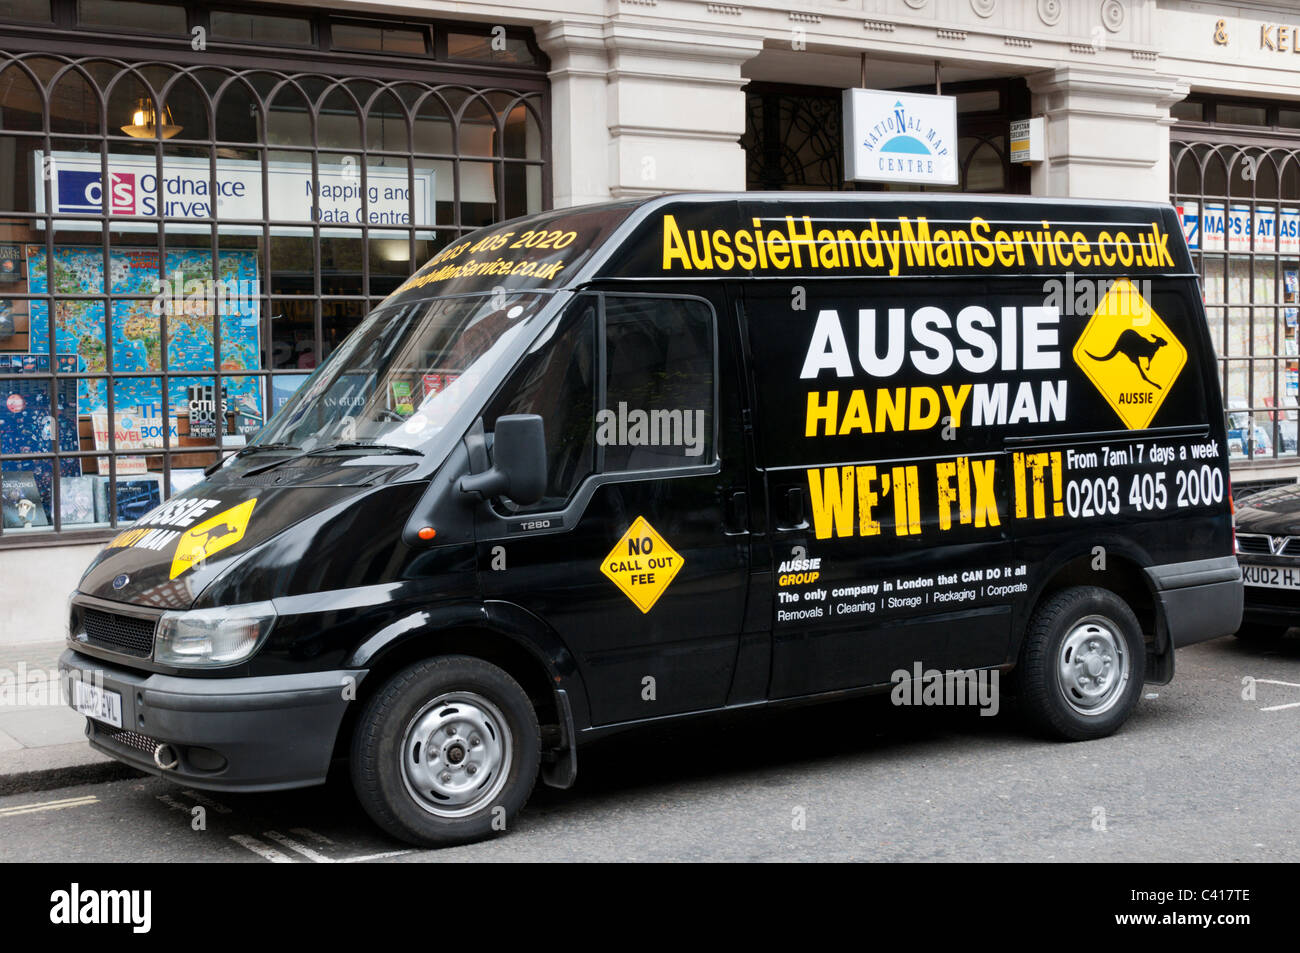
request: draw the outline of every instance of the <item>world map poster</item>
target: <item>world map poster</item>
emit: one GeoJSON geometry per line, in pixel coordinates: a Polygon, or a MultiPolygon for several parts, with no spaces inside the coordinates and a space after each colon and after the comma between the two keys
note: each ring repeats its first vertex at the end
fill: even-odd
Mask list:
{"type": "MultiPolygon", "coordinates": [[[[162,371],[162,314],[167,316],[167,362],[169,371],[214,371],[214,323],[220,317],[221,371],[229,408],[254,419],[264,419],[258,378],[238,374],[259,368],[258,266],[254,250],[220,251],[215,277],[211,251],[199,248],[167,251],[161,276],[157,250],[118,249],[110,251],[110,273],[106,282],[102,248],[73,246],[54,248],[53,278],[43,246],[27,246],[30,292],[40,294],[52,289],[55,296],[105,294],[139,296],[112,302],[112,363],[114,372],[162,371]]],[[[57,351],[77,354],[84,372],[95,373],[107,370],[104,301],[67,299],[54,302],[57,351]]],[[[159,378],[117,378],[113,402],[118,413],[134,408],[143,414],[162,405],[159,378]]],[[[81,380],[78,391],[79,414],[107,413],[107,389],[105,380],[81,380]]],[[[46,302],[33,299],[30,306],[31,351],[48,353],[49,308],[46,302]]],[[[188,411],[188,387],[214,383],[212,376],[170,377],[168,401],[170,414],[188,411]]]]}

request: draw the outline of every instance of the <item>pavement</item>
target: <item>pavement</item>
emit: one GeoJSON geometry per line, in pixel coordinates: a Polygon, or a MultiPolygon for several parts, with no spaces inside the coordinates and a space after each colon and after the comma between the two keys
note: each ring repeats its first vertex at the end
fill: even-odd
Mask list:
{"type": "Polygon", "coordinates": [[[47,790],[72,784],[100,782],[140,776],[135,771],[92,750],[85,739],[85,718],[72,710],[60,693],[57,662],[65,643],[61,640],[0,645],[0,795],[47,790]]]}

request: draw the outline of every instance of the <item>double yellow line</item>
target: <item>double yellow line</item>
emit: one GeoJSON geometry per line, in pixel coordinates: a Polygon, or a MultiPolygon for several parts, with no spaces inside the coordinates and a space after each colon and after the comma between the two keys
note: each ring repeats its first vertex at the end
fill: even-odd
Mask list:
{"type": "Polygon", "coordinates": [[[98,803],[98,798],[92,795],[86,796],[0,808],[0,818],[11,817],[25,814],[66,809],[98,803]]]}

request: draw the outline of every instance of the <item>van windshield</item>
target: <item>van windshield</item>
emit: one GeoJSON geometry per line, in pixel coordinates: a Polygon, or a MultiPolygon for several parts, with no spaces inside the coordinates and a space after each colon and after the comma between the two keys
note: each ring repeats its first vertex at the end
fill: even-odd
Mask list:
{"type": "Polygon", "coordinates": [[[510,295],[498,293],[435,299],[381,306],[371,313],[299,389],[250,446],[308,451],[355,444],[415,449],[439,433],[515,339],[528,318],[540,311],[551,295],[534,291],[510,295]]]}

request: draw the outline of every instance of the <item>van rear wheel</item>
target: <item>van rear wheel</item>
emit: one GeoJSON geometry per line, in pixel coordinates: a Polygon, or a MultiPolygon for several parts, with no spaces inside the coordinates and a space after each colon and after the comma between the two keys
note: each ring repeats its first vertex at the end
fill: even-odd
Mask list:
{"type": "Polygon", "coordinates": [[[508,828],[532,792],[540,762],[540,734],[536,714],[527,694],[509,674],[494,665],[465,655],[423,660],[394,675],[366,704],[353,735],[351,769],[354,788],[364,809],[383,830],[409,843],[434,847],[466,843],[499,834],[508,828]]]}
{"type": "Polygon", "coordinates": [[[1036,609],[1029,625],[1021,651],[1018,676],[1022,709],[1028,720],[1041,732],[1065,740],[1087,740],[1106,736],[1117,730],[1127,719],[1138,701],[1145,671],[1145,647],[1141,629],[1130,607],[1113,592],[1097,587],[1072,587],[1053,594],[1036,609]]]}

